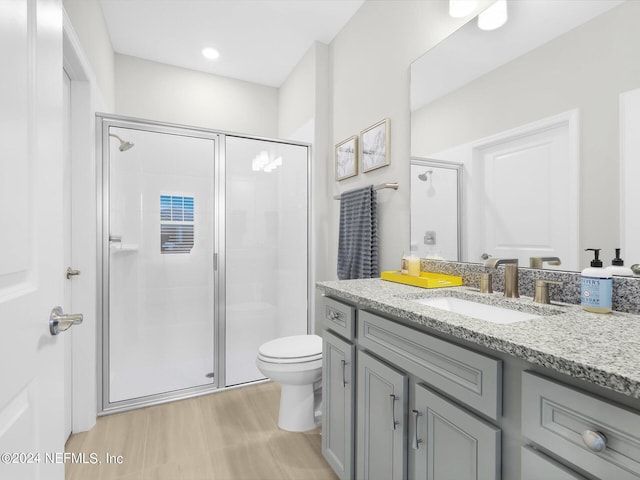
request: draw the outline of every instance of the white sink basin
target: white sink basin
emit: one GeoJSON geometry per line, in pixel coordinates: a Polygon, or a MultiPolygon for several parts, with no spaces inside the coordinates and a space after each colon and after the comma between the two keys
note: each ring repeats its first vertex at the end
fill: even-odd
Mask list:
{"type": "Polygon", "coordinates": [[[431,298],[414,300],[417,303],[452,312],[477,319],[499,324],[508,324],[540,318],[540,315],[524,312],[509,309],[452,297],[435,297],[431,298]]]}

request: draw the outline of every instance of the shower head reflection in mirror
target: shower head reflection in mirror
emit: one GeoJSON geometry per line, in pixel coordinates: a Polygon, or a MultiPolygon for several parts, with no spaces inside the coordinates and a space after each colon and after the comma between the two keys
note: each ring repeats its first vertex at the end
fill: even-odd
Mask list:
{"type": "Polygon", "coordinates": [[[422,181],[426,181],[430,179],[430,177],[434,170],[430,169],[420,174],[418,174],[418,178],[422,181]]]}
{"type": "Polygon", "coordinates": [[[128,150],[134,147],[134,143],[133,142],[124,140],[116,134],[110,133],[109,136],[115,138],[120,141],[119,150],[119,151],[123,152],[128,150]]]}

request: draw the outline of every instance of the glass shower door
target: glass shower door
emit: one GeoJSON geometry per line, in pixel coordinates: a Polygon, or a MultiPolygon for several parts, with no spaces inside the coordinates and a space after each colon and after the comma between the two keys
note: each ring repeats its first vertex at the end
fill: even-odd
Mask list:
{"type": "Polygon", "coordinates": [[[204,138],[180,134],[176,129],[146,129],[109,126],[108,213],[109,261],[107,342],[103,343],[108,350],[106,378],[107,405],[197,387],[215,384],[214,371],[214,280],[214,178],[216,137],[204,138]]]}
{"type": "Polygon", "coordinates": [[[225,343],[226,353],[225,384],[229,386],[264,379],[255,362],[259,346],[266,341],[283,336],[306,334],[308,329],[308,184],[309,147],[273,141],[227,136],[225,154],[225,343]]]}

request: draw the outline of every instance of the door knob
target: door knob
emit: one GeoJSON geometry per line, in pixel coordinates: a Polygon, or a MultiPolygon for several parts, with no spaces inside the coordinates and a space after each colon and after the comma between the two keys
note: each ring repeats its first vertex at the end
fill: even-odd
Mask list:
{"type": "Polygon", "coordinates": [[[73,325],[77,325],[83,322],[83,314],[64,314],[61,306],[57,306],[52,309],[49,321],[49,328],[52,336],[58,335],[60,332],[68,330],[73,325]]]}

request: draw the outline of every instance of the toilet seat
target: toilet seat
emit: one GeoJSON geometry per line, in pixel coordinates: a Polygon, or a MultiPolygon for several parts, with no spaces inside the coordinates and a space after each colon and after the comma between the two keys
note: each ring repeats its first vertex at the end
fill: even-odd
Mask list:
{"type": "Polygon", "coordinates": [[[258,359],[270,363],[304,363],[322,360],[322,338],[316,335],[297,335],[279,338],[270,341],[260,346],[258,353],[258,359]]]}

